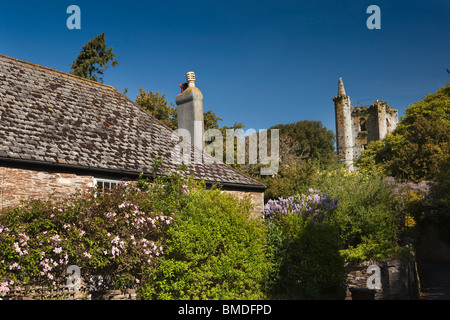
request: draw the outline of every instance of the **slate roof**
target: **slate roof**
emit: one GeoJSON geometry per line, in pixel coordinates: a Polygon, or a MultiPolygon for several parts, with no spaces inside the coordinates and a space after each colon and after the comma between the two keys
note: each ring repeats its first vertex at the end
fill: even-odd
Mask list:
{"type": "MultiPolygon", "coordinates": [[[[152,163],[156,157],[162,157],[166,159],[163,164],[164,169],[174,170],[178,167],[171,159],[171,149],[181,141],[179,137],[172,141],[172,130],[142,109],[136,104],[111,86],[95,82],[66,73],[6,56],[0,54],[0,160],[17,160],[58,166],[91,169],[106,169],[113,172],[151,173],[152,163]]],[[[208,155],[204,154],[205,159],[209,160],[209,164],[190,164],[187,173],[207,182],[218,182],[224,185],[258,188],[263,189],[264,185],[246,176],[208,155]]]]}

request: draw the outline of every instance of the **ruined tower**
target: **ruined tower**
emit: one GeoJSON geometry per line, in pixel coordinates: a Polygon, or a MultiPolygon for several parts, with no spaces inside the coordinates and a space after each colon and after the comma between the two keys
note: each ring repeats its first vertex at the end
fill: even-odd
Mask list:
{"type": "Polygon", "coordinates": [[[350,97],[346,93],[342,79],[340,77],[338,87],[338,95],[331,99],[335,102],[336,137],[337,149],[338,158],[347,166],[352,170],[354,154],[353,153],[353,147],[352,143],[353,139],[352,132],[352,127],[351,106],[350,97]]]}
{"type": "Polygon", "coordinates": [[[373,141],[381,140],[395,129],[398,122],[398,111],[388,105],[385,101],[379,100],[368,106],[351,106],[350,97],[346,94],[342,78],[340,78],[338,85],[338,95],[332,98],[335,105],[336,133],[336,143],[338,159],[346,165],[351,170],[353,170],[353,161],[359,157],[367,144],[373,141]]]}

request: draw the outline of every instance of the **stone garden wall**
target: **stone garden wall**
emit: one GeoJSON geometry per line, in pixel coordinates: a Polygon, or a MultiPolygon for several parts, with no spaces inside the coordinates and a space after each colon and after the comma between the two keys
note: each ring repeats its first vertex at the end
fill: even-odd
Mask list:
{"type": "MultiPolygon", "coordinates": [[[[380,261],[367,261],[359,263],[350,264],[346,265],[347,283],[348,286],[346,300],[366,299],[383,300],[407,300],[418,299],[419,295],[419,281],[416,261],[414,256],[407,260],[393,259],[388,259],[380,261]],[[375,277],[374,271],[370,272],[369,266],[378,266],[380,283],[379,288],[368,288],[367,281],[370,276],[373,281],[375,277]]],[[[371,284],[376,285],[374,280],[371,284]]]]}

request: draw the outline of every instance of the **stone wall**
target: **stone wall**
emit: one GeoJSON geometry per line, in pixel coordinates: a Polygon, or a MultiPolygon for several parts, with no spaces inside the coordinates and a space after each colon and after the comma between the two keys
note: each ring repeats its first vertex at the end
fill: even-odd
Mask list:
{"type": "Polygon", "coordinates": [[[368,272],[368,267],[374,265],[379,267],[380,273],[381,287],[372,291],[374,300],[407,300],[418,299],[419,295],[419,285],[416,261],[412,256],[409,260],[392,259],[388,259],[380,261],[367,261],[355,264],[349,264],[346,266],[347,282],[347,300],[355,299],[362,293],[366,294],[368,290],[367,285],[367,279],[374,274],[368,272]]]}
{"type": "Polygon", "coordinates": [[[253,216],[257,216],[262,214],[262,211],[264,207],[264,193],[262,192],[258,192],[238,191],[233,191],[225,190],[225,192],[235,195],[238,199],[242,199],[245,197],[249,196],[254,206],[252,213],[253,216]]]}
{"type": "Polygon", "coordinates": [[[86,190],[94,186],[94,177],[86,175],[79,175],[67,173],[59,173],[47,171],[40,171],[6,167],[0,167],[0,210],[6,207],[18,205],[21,201],[35,199],[46,199],[49,195],[58,196],[65,196],[74,193],[78,190],[86,190]]]}
{"type": "Polygon", "coordinates": [[[1,299],[6,300],[137,300],[136,289],[118,290],[107,290],[99,292],[93,292],[84,287],[76,290],[65,287],[56,289],[38,288],[33,288],[26,290],[26,291],[20,288],[13,288],[1,299]]]}
{"type": "MultiPolygon", "coordinates": [[[[94,187],[94,177],[89,175],[80,175],[69,173],[62,173],[46,171],[41,171],[7,167],[0,167],[0,210],[7,207],[18,205],[22,201],[34,199],[46,200],[50,194],[55,197],[62,196],[66,196],[74,193],[78,190],[84,191],[94,187]]],[[[264,192],[234,191],[224,191],[235,195],[240,199],[246,196],[250,196],[254,206],[253,215],[260,214],[263,209],[264,203],[264,192]]]]}

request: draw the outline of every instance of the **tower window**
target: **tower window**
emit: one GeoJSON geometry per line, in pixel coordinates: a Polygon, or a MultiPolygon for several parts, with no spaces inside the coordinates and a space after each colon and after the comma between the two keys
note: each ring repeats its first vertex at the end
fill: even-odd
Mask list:
{"type": "Polygon", "coordinates": [[[360,131],[367,131],[366,125],[366,121],[365,118],[361,118],[360,121],[360,131]]]}

